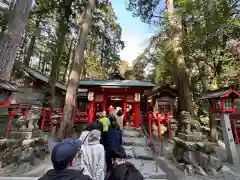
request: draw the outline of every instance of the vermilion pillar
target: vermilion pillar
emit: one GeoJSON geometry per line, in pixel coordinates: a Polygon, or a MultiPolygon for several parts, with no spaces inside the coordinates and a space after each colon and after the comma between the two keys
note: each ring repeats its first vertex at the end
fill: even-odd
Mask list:
{"type": "Polygon", "coordinates": [[[133,118],[133,125],[138,128],[139,126],[139,107],[140,107],[138,102],[134,102],[133,107],[133,113],[134,111],[133,118]]]}
{"type": "Polygon", "coordinates": [[[107,99],[107,95],[105,93],[104,98],[102,105],[102,111],[105,111],[106,109],[107,99]]]}
{"type": "Polygon", "coordinates": [[[88,123],[91,123],[93,118],[93,112],[94,106],[94,102],[92,102],[94,101],[90,102],[89,107],[88,119],[88,123]]]}
{"type": "Polygon", "coordinates": [[[123,111],[124,115],[124,124],[126,124],[126,120],[127,120],[126,116],[127,104],[126,99],[126,95],[124,95],[124,113],[123,111]]]}
{"type": "Polygon", "coordinates": [[[94,93],[93,98],[94,99],[90,102],[89,107],[88,122],[88,123],[92,123],[94,116],[94,114],[95,110],[94,112],[95,108],[95,99],[96,95],[94,93]]]}
{"type": "Polygon", "coordinates": [[[139,118],[140,106],[138,102],[136,102],[136,104],[135,108],[136,106],[135,110],[136,108],[135,113],[135,120],[136,118],[135,123],[137,129],[139,126],[139,118]]]}

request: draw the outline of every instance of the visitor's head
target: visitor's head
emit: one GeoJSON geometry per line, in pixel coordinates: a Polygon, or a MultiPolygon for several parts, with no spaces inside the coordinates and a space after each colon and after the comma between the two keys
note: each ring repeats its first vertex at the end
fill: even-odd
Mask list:
{"type": "Polygon", "coordinates": [[[101,136],[101,132],[99,130],[95,129],[96,130],[92,130],[89,134],[88,139],[87,138],[88,143],[97,143],[98,142],[99,144],[101,136]]]}
{"type": "Polygon", "coordinates": [[[95,129],[97,129],[96,124],[95,122],[91,122],[93,123],[87,124],[87,126],[85,128],[86,131],[91,131],[95,129]]]}
{"type": "Polygon", "coordinates": [[[112,152],[112,164],[117,165],[121,163],[126,157],[126,153],[124,148],[122,146],[118,149],[114,149],[112,152]]]}
{"type": "Polygon", "coordinates": [[[107,115],[106,111],[103,111],[102,114],[103,117],[106,117],[107,115]]]}
{"type": "Polygon", "coordinates": [[[100,117],[99,113],[96,114],[96,119],[98,120],[100,117]]]}
{"type": "Polygon", "coordinates": [[[51,158],[53,165],[54,169],[57,171],[61,171],[67,169],[68,167],[73,165],[73,161],[75,158],[77,154],[79,149],[81,148],[81,144],[82,144],[80,140],[75,140],[71,138],[68,138],[59,143],[53,148],[51,158]]]}
{"type": "Polygon", "coordinates": [[[123,114],[122,109],[119,109],[117,113],[117,116],[122,116],[123,114]]]}

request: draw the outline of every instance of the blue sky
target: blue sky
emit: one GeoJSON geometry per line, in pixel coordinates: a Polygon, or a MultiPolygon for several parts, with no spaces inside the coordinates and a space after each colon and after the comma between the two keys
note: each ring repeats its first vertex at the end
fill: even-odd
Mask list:
{"type": "Polygon", "coordinates": [[[132,12],[127,11],[126,8],[125,0],[112,0],[112,5],[115,10],[116,15],[118,18],[117,22],[121,24],[122,30],[122,39],[125,43],[125,47],[126,46],[120,54],[122,60],[125,60],[129,62],[129,65],[131,65],[133,60],[141,53],[148,44],[148,39],[153,35],[154,29],[154,28],[149,25],[144,23],[138,18],[136,18],[132,16],[132,12]]]}

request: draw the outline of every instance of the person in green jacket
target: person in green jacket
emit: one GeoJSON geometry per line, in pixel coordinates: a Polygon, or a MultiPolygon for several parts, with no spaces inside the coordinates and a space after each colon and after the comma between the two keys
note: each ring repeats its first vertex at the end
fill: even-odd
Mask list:
{"type": "Polygon", "coordinates": [[[103,111],[102,114],[102,118],[100,120],[101,124],[102,122],[103,128],[103,132],[108,132],[108,129],[110,125],[110,121],[108,117],[107,116],[106,111],[103,111]]]}

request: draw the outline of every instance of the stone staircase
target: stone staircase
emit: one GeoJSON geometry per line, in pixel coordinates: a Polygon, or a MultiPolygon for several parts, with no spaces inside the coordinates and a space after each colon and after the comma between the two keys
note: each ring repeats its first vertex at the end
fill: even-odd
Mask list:
{"type": "Polygon", "coordinates": [[[147,140],[144,136],[140,129],[137,129],[133,127],[129,127],[124,129],[123,134],[123,143],[126,153],[127,157],[127,161],[133,163],[137,169],[141,172],[144,177],[144,179],[153,180],[165,180],[168,178],[167,177],[166,173],[161,170],[157,165],[154,159],[154,157],[153,153],[149,147],[147,145],[147,140]]]}

